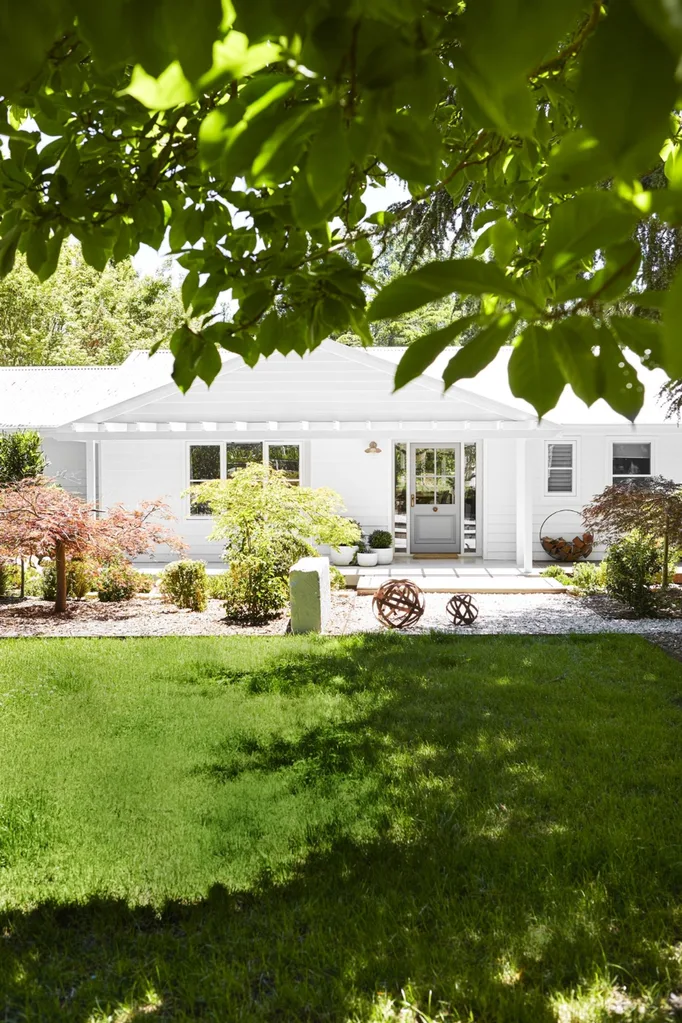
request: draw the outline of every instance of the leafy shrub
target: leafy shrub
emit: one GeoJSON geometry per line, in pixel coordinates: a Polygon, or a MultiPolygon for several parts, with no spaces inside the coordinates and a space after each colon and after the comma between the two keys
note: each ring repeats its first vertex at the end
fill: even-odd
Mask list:
{"type": "Polygon", "coordinates": [[[205,562],[188,559],[184,559],[167,565],[162,572],[160,580],[160,590],[163,595],[179,607],[198,612],[205,610],[207,605],[207,579],[205,562]]]}
{"type": "Polygon", "coordinates": [[[572,585],[585,593],[596,593],[604,590],[604,570],[601,565],[597,565],[590,562],[582,562],[574,565],[571,581],[572,585]]]}
{"type": "Polygon", "coordinates": [[[273,559],[252,554],[244,555],[230,565],[224,576],[224,592],[226,616],[237,620],[257,621],[266,619],[282,609],[288,601],[288,588],[287,581],[280,573],[273,559]]]}
{"type": "Polygon", "coordinates": [[[41,589],[41,593],[42,599],[53,602],[56,600],[57,588],[56,564],[52,561],[45,561],[42,566],[41,589]]]}
{"type": "Polygon", "coordinates": [[[97,588],[98,583],[99,567],[96,563],[89,559],[73,559],[67,567],[67,595],[73,597],[78,600],[82,600],[89,592],[97,588]]]}
{"type": "Polygon", "coordinates": [[[31,565],[25,565],[25,586],[24,591],[26,597],[42,597],[43,589],[43,579],[42,572],[38,569],[31,565]]]}
{"type": "Polygon", "coordinates": [[[339,495],[332,491],[292,485],[284,473],[258,463],[251,464],[233,473],[229,479],[201,484],[191,489],[195,501],[210,505],[214,518],[214,528],[209,539],[225,540],[224,560],[230,565],[223,582],[226,613],[231,617],[259,620],[277,612],[288,602],[288,571],[300,557],[317,555],[314,544],[336,547],[355,544],[362,534],[359,526],[339,513],[344,509],[339,495]]]}
{"type": "Polygon", "coordinates": [[[136,592],[136,572],[128,562],[122,561],[114,561],[104,565],[99,573],[98,584],[98,595],[101,602],[117,602],[132,599],[136,592]]]}
{"type": "Polygon", "coordinates": [[[149,593],[153,590],[157,577],[153,574],[142,572],[136,570],[135,575],[136,593],[149,593]]]}
{"type": "Polygon", "coordinates": [[[226,595],[226,577],[227,573],[222,572],[217,574],[207,575],[207,594],[210,599],[215,599],[224,600],[226,595]]]}
{"type": "Polygon", "coordinates": [[[541,576],[555,579],[563,585],[568,585],[571,583],[571,579],[562,567],[558,564],[551,564],[541,571],[541,576]]]}
{"type": "Polygon", "coordinates": [[[378,529],[372,532],[369,537],[369,547],[375,549],[387,549],[393,546],[393,537],[390,531],[378,529]]]}
{"type": "Polygon", "coordinates": [[[604,578],[607,594],[625,603],[640,617],[652,614],[655,608],[655,598],[651,590],[656,574],[662,568],[662,554],[660,545],[650,536],[635,529],[610,546],[604,564],[604,578]]]}
{"type": "Polygon", "coordinates": [[[20,570],[18,565],[11,561],[4,560],[0,560],[0,598],[9,595],[11,591],[18,588],[20,581],[20,570]]]}
{"type": "Polygon", "coordinates": [[[330,580],[330,585],[332,590],[346,589],[346,581],[344,575],[337,566],[331,565],[329,566],[330,580]]]}

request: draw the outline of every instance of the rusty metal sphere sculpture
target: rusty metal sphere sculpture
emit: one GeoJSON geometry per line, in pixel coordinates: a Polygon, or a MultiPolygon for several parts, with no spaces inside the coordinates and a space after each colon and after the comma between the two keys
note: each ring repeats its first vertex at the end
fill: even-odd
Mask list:
{"type": "Polygon", "coordinates": [[[423,591],[412,581],[405,579],[391,579],[380,587],[376,592],[373,599],[373,610],[375,615],[380,622],[389,628],[404,629],[416,624],[424,614],[425,604],[423,591]]]}
{"type": "Polygon", "coordinates": [[[454,625],[469,625],[474,623],[478,616],[479,611],[477,606],[474,602],[471,594],[463,593],[465,594],[454,594],[447,604],[447,610],[451,617],[454,625]]]}

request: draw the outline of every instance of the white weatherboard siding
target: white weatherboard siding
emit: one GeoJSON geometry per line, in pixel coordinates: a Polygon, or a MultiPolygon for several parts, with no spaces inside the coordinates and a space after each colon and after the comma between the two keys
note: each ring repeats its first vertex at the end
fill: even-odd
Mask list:
{"type": "MultiPolygon", "coordinates": [[[[132,354],[121,367],[36,367],[0,368],[0,429],[39,428],[52,473],[72,492],[93,498],[98,489],[103,506],[121,503],[131,508],[146,500],[164,497],[177,517],[175,528],[187,540],[190,555],[218,563],[222,545],[206,540],[212,524],[209,517],[190,517],[188,499],[180,496],[189,484],[188,445],[245,441],[301,445],[301,483],[338,490],[350,515],[367,530],[391,527],[393,512],[393,444],[425,446],[480,442],[477,481],[477,532],[480,554],[492,561],[517,562],[530,539],[534,558],[548,560],[539,543],[540,524],[550,511],[565,508],[579,510],[611,481],[613,442],[652,443],[652,472],[682,481],[682,429],[667,419],[658,395],[666,377],[659,371],[645,370],[631,354],[645,385],[645,404],[634,428],[600,401],[588,409],[567,389],[549,417],[539,422],[532,409],[510,392],[507,372],[510,349],[506,348],[474,380],[463,380],[444,394],[440,374],[455,350],[447,350],[419,377],[397,393],[393,391],[394,371],[404,350],[389,348],[362,350],[327,341],[306,356],[276,354],[249,369],[235,354],[223,353],[223,368],[210,389],[199,381],[183,396],[171,380],[172,358],[169,352],[132,354]],[[575,443],[574,492],[547,494],[547,442],[575,443]],[[365,454],[371,440],[378,444],[381,454],[365,454]]],[[[548,531],[570,538],[582,529],[578,516],[556,517],[548,531]]],[[[159,561],[174,556],[160,550],[159,561]]]]}
{"type": "Polygon", "coordinates": [[[367,455],[364,450],[369,444],[356,440],[339,439],[335,440],[315,440],[310,442],[310,485],[314,487],[329,487],[342,495],[349,515],[358,520],[367,532],[377,528],[390,529],[392,525],[392,442],[378,441],[382,453],[367,455]]]}
{"type": "MultiPolygon", "coordinates": [[[[223,545],[206,540],[211,524],[208,518],[189,518],[187,501],[180,496],[188,485],[186,460],[187,448],[184,440],[137,440],[133,443],[122,440],[105,440],[101,442],[101,475],[102,503],[104,508],[118,502],[132,509],[145,500],[163,499],[169,506],[177,521],[169,524],[189,545],[191,556],[213,562],[219,561],[223,545]]],[[[164,562],[178,557],[172,552],[162,549],[157,552],[157,560],[164,562]]]]}

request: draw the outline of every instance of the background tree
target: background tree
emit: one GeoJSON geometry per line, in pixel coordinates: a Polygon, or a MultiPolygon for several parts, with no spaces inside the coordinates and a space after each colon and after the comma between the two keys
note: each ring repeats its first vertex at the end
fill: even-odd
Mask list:
{"type": "Polygon", "coordinates": [[[150,349],[156,342],[165,343],[183,318],[180,291],[172,283],[169,266],[155,276],[139,276],[128,257],[119,263],[109,262],[100,273],[84,261],[79,245],[64,245],[55,273],[42,284],[28,266],[25,257],[18,256],[12,272],[0,282],[0,365],[110,364],[122,362],[133,349],[150,349]]]}
{"type": "Polygon", "coordinates": [[[157,545],[165,544],[178,551],[185,549],[185,543],[158,520],[173,518],[168,509],[161,501],[145,502],[132,512],[119,505],[112,507],[105,516],[99,515],[95,506],[64,490],[48,478],[40,477],[35,479],[25,479],[0,489],[0,550],[8,557],[49,558],[55,561],[57,580],[56,612],[65,612],[67,605],[67,559],[76,555],[109,562],[117,557],[131,557],[152,552],[157,545]]]}
{"type": "MultiPolygon", "coordinates": [[[[32,430],[0,434],[0,487],[17,483],[25,479],[34,479],[43,475],[47,465],[39,432],[32,430]]],[[[20,599],[25,597],[25,558],[20,557],[20,599]]]]}
{"type": "MultiPolygon", "coordinates": [[[[636,418],[644,392],[622,349],[629,348],[674,379],[682,379],[682,278],[653,274],[656,247],[641,226],[658,221],[654,239],[673,249],[682,214],[682,161],[677,72],[682,52],[682,25],[676,4],[638,0],[450,0],[436,4],[304,0],[290,4],[205,0],[193,6],[191,32],[177,0],[89,5],[79,0],[26,0],[6,11],[0,43],[0,80],[10,152],[0,166],[0,274],[8,274],[19,251],[43,281],[54,272],[62,243],[70,234],[80,241],[86,261],[99,270],[136,252],[142,242],[158,248],[166,237],[188,273],[181,290],[187,319],[172,335],[175,381],[185,390],[197,376],[210,383],[220,369],[219,346],[239,353],[250,364],[276,350],[306,352],[328,335],[352,332],[370,344],[370,323],[391,321],[452,295],[481,299],[472,319],[461,317],[414,340],[395,378],[403,385],[457,338],[470,339],[443,372],[446,386],[478,372],[512,336],[516,340],[508,371],[512,390],[543,414],[553,407],[567,382],[588,405],[601,396],[624,417],[636,418]],[[389,236],[417,218],[476,232],[473,257],[435,259],[378,288],[373,283],[374,264],[389,236]],[[409,200],[368,216],[362,199],[368,187],[383,184],[389,173],[408,185],[409,200]],[[231,289],[233,316],[223,321],[215,312],[218,297],[231,289]],[[661,320],[640,312],[661,308],[661,320]]],[[[431,257],[427,233],[414,233],[414,258],[431,257]]]]}
{"type": "Polygon", "coordinates": [[[682,548],[682,485],[660,476],[643,479],[632,479],[609,486],[584,509],[583,515],[586,528],[603,541],[614,543],[634,530],[660,543],[662,547],[662,586],[667,588],[669,581],[669,567],[671,556],[675,549],[682,548]]]}

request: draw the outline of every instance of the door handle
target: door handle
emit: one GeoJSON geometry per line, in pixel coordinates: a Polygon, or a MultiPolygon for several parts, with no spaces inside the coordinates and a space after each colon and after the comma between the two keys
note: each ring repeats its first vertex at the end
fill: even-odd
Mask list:
{"type": "Polygon", "coordinates": [[[438,512],[438,510],[439,510],[437,506],[433,506],[432,511],[434,512],[438,512]]]}
{"type": "Polygon", "coordinates": [[[411,499],[410,506],[413,507],[415,506],[415,495],[413,494],[411,494],[411,499]]]}

